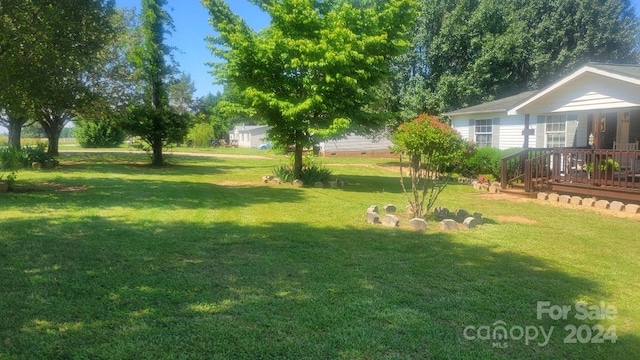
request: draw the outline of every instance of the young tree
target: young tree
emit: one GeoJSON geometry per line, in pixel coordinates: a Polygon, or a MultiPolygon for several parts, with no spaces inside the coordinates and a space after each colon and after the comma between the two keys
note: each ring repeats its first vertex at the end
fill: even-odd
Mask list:
{"type": "Polygon", "coordinates": [[[210,11],[213,26],[220,36],[209,39],[214,54],[226,61],[214,66],[215,75],[240,91],[242,97],[271,127],[270,138],[282,146],[293,145],[295,149],[294,173],[297,177],[302,169],[303,148],[314,145],[319,137],[339,136],[350,128],[375,127],[382,119],[372,112],[367,112],[365,106],[374,100],[376,87],[389,75],[391,59],[405,50],[407,31],[415,16],[416,4],[413,0],[361,1],[336,0],[332,1],[314,1],[284,0],[280,1],[254,0],[254,3],[270,14],[272,22],[268,28],[256,33],[239,17],[231,12],[224,0],[201,0],[210,11]]]}
{"type": "Polygon", "coordinates": [[[181,141],[187,133],[189,116],[179,114],[171,109],[168,97],[168,86],[171,70],[165,59],[171,52],[171,48],[164,44],[164,38],[173,25],[171,17],[162,7],[166,4],[166,0],[142,0],[142,7],[141,11],[142,21],[141,27],[143,39],[134,56],[134,63],[144,84],[144,99],[142,104],[134,105],[122,122],[122,126],[133,135],[140,136],[145,143],[152,149],[152,165],[157,166],[164,165],[163,149],[168,143],[181,141]]]}
{"type": "Polygon", "coordinates": [[[392,136],[395,152],[401,154],[400,180],[402,188],[407,198],[415,217],[422,217],[432,208],[439,195],[443,191],[447,184],[446,180],[448,173],[452,172],[468,152],[469,146],[460,136],[457,132],[448,125],[441,122],[435,116],[422,115],[411,122],[401,124],[392,136]],[[408,159],[409,175],[411,183],[411,194],[407,190],[404,178],[404,170],[402,160],[405,155],[408,159]]]}

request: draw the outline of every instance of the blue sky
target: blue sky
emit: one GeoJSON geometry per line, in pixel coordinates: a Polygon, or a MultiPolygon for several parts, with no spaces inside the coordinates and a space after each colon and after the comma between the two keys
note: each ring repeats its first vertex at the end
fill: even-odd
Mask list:
{"type": "MultiPolygon", "coordinates": [[[[196,97],[200,97],[210,93],[215,93],[222,90],[221,86],[213,84],[215,78],[209,73],[210,67],[204,64],[215,60],[207,46],[205,36],[214,34],[213,29],[208,23],[209,17],[208,10],[201,4],[200,0],[168,0],[165,8],[173,18],[175,29],[174,33],[167,38],[167,43],[178,48],[174,55],[182,71],[190,74],[196,85],[196,97]]],[[[227,2],[233,12],[244,18],[248,25],[258,30],[267,26],[270,21],[269,16],[258,8],[245,0],[228,0],[227,2]]],[[[140,9],[141,0],[116,0],[116,5],[121,8],[133,8],[140,9]]]]}

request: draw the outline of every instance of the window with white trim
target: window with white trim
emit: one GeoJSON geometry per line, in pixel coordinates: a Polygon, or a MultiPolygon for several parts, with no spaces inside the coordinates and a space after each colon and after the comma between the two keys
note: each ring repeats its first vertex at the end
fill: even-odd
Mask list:
{"type": "Polygon", "coordinates": [[[566,121],[569,119],[577,120],[577,115],[573,114],[568,115],[551,115],[546,117],[545,131],[546,145],[547,148],[564,147],[566,146],[566,121]]]}
{"type": "Polygon", "coordinates": [[[478,147],[491,147],[493,139],[493,128],[492,119],[476,119],[475,122],[474,132],[475,136],[475,142],[478,147]]]}

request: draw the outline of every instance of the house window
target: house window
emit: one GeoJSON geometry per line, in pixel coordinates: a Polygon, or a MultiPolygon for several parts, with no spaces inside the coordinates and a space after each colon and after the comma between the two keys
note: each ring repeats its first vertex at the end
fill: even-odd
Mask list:
{"type": "Polygon", "coordinates": [[[575,115],[553,115],[551,116],[547,116],[546,121],[545,127],[546,143],[546,147],[550,148],[561,147],[565,147],[566,141],[566,125],[567,117],[572,117],[575,121],[575,115]]]}
{"type": "Polygon", "coordinates": [[[493,133],[492,119],[480,119],[475,121],[475,142],[478,147],[492,147],[493,133]]]}

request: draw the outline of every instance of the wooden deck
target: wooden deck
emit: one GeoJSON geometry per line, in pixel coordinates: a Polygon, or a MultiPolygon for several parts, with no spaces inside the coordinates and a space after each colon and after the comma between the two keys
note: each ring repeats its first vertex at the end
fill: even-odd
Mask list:
{"type": "Polygon", "coordinates": [[[555,149],[526,149],[519,153],[503,158],[501,182],[505,188],[516,181],[523,181],[525,192],[546,191],[628,201],[640,202],[640,151],[634,150],[602,150],[567,148],[555,149]]]}

